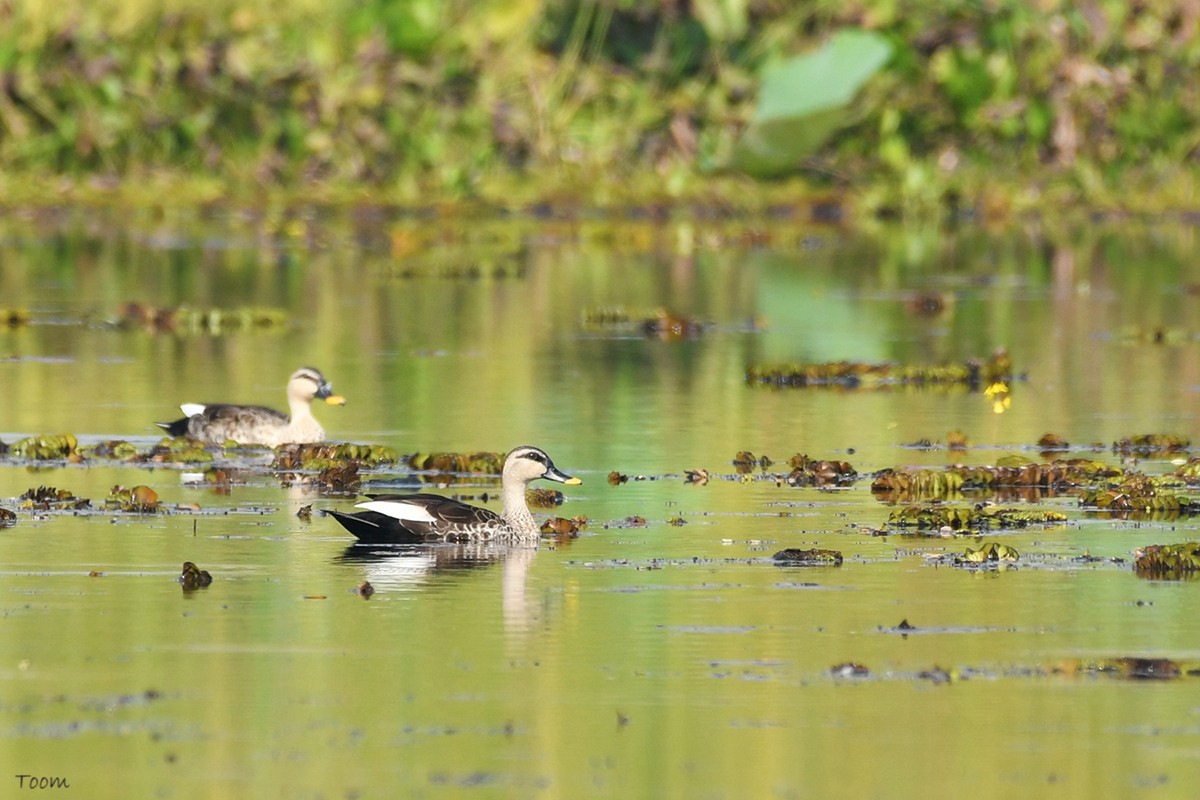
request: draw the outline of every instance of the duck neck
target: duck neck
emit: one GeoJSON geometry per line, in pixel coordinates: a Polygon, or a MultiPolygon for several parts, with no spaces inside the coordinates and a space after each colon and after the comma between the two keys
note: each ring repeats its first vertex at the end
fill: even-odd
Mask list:
{"type": "Polygon", "coordinates": [[[323,430],[313,415],[310,402],[297,399],[289,399],[289,407],[290,415],[287,427],[292,436],[302,436],[306,439],[323,439],[323,430]]]}
{"type": "Polygon", "coordinates": [[[536,535],[538,529],[528,508],[525,497],[526,489],[525,484],[520,482],[511,482],[504,485],[502,491],[502,516],[506,523],[517,533],[523,536],[529,536],[536,535]]]}

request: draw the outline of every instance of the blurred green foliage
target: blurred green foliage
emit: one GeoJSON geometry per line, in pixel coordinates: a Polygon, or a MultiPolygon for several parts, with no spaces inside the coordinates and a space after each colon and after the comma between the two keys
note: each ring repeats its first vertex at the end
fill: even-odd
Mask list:
{"type": "Polygon", "coordinates": [[[1200,6],[1189,2],[959,0],[930,4],[883,0],[787,2],[783,0],[489,0],[326,0],[274,4],[259,0],[27,0],[0,5],[0,191],[12,201],[44,194],[162,193],[162,186],[185,182],[198,200],[284,190],[320,199],[373,197],[392,202],[479,200],[513,205],[566,196],[590,203],[679,197],[717,191],[746,204],[746,184],[727,172],[735,144],[755,116],[759,80],[773,68],[849,29],[874,31],[892,44],[892,59],[862,92],[857,120],[799,165],[804,187],[858,190],[867,205],[916,208],[966,196],[987,213],[1075,198],[1121,206],[1142,188],[1148,204],[1186,204],[1200,152],[1200,6]]]}

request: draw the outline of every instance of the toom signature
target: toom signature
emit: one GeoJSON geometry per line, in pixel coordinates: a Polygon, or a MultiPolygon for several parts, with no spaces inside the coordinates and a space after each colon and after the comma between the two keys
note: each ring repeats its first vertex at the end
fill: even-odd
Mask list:
{"type": "Polygon", "coordinates": [[[17,774],[15,776],[19,783],[19,788],[34,789],[70,788],[68,780],[62,777],[43,776],[27,774],[17,774]]]}

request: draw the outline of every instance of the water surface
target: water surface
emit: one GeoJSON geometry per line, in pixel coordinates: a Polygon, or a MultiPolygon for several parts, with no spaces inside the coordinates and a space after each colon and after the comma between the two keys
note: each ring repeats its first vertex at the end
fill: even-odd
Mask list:
{"type": "MultiPolygon", "coordinates": [[[[30,323],[0,329],[0,440],[67,431],[87,442],[119,437],[147,449],[181,402],[236,401],[282,406],[286,375],[303,363],[321,367],[349,404],[316,410],[332,439],[386,444],[401,453],[494,450],[535,442],[583,481],[552,514],[589,518],[582,536],[524,551],[472,548],[361,549],[331,519],[297,517],[302,506],[348,508],[354,500],[283,485],[258,457],[227,491],[185,483],[177,467],[3,463],[0,506],[39,484],[62,487],[100,507],[113,485],[148,484],[172,511],[154,515],[18,512],[17,525],[0,530],[0,757],[11,791],[21,774],[65,777],[77,797],[665,796],[678,797],[1189,796],[1200,775],[1200,678],[1139,682],[1077,671],[1081,662],[1135,656],[1200,663],[1195,583],[1143,581],[1130,568],[1133,548],[1198,538],[1192,519],[1111,520],[1079,510],[1075,495],[1049,497],[1035,507],[1066,512],[1066,524],[993,532],[1023,555],[1005,572],[959,570],[931,559],[979,545],[975,539],[879,535],[892,508],[872,496],[866,476],[844,489],[791,488],[756,470],[744,480],[730,463],[742,449],[783,463],[795,453],[850,461],[861,475],[898,465],[990,464],[1013,452],[1040,459],[1033,443],[1050,431],[1074,443],[1072,453],[1120,463],[1111,442],[1151,431],[1194,436],[1200,315],[1194,229],[1143,225],[1056,236],[1036,229],[890,232],[867,237],[806,225],[494,222],[452,225],[383,216],[278,220],[216,213],[210,219],[64,214],[0,224],[0,308],[28,310],[30,323]],[[967,389],[761,389],[744,382],[750,364],[841,360],[919,364],[959,363],[1006,347],[1019,373],[1006,411],[967,389]],[[161,308],[281,308],[287,324],[220,335],[113,325],[129,301],[161,308]],[[660,307],[705,324],[701,335],[675,340],[588,322],[603,310],[650,316],[660,307]],[[838,549],[846,559],[840,568],[777,568],[769,557],[785,547],[838,549]],[[186,594],[175,580],[185,559],[212,572],[212,586],[186,594]],[[966,434],[967,451],[907,445],[966,434]],[[926,292],[947,303],[939,314],[913,310],[926,292]],[[870,672],[854,679],[830,672],[850,661],[870,672]],[[686,471],[708,469],[707,485],[687,483],[686,471]],[[367,579],[377,591],[366,601],[354,589],[367,579]]],[[[366,477],[375,483],[415,484],[421,479],[396,466],[366,477]]],[[[496,483],[476,475],[446,491],[495,494],[496,483]]],[[[1140,462],[1152,474],[1175,468],[1165,457],[1140,462]]]]}

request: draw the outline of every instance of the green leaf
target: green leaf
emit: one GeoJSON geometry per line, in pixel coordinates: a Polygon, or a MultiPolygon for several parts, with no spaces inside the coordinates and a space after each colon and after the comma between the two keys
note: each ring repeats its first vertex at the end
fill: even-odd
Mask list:
{"type": "Polygon", "coordinates": [[[734,166],[754,175],[766,178],[793,170],[802,159],[812,154],[837,131],[862,114],[862,109],[850,108],[861,87],[891,58],[891,43],[880,35],[869,31],[842,30],[818,50],[789,60],[764,74],[759,94],[759,105],[751,124],[737,144],[733,159],[734,166]]]}

